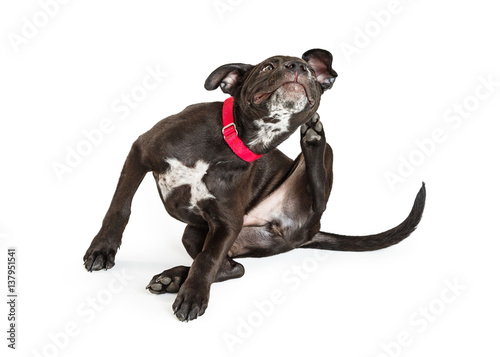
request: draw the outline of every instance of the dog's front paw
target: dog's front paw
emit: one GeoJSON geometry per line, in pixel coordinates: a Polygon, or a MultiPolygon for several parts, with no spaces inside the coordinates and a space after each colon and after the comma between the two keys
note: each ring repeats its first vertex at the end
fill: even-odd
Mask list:
{"type": "Polygon", "coordinates": [[[182,286],[172,307],[175,315],[180,321],[187,322],[196,318],[204,314],[207,307],[208,307],[209,293],[209,289],[189,286],[187,283],[182,286]]]}
{"type": "Polygon", "coordinates": [[[109,241],[98,239],[96,237],[88,249],[84,257],[84,265],[86,269],[90,272],[105,269],[105,270],[110,269],[115,265],[115,258],[118,247],[114,244],[107,242],[109,241]]]}
{"type": "Polygon", "coordinates": [[[185,266],[179,266],[166,270],[160,274],[154,276],[146,288],[152,293],[155,294],[174,293],[178,292],[181,286],[187,278],[190,268],[185,266]]]}
{"type": "Polygon", "coordinates": [[[320,120],[319,114],[315,113],[314,117],[306,124],[302,125],[301,130],[301,141],[303,145],[314,145],[320,142],[323,136],[323,126],[320,120]]]}

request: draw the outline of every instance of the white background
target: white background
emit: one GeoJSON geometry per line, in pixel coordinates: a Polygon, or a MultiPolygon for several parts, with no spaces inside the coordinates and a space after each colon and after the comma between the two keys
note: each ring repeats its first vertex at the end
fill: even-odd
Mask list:
{"type": "MultiPolygon", "coordinates": [[[[55,7],[51,1],[2,2],[0,12],[1,34],[0,177],[1,291],[6,291],[6,247],[18,248],[18,349],[14,356],[195,355],[202,353],[221,356],[289,355],[364,356],[491,356],[499,354],[498,333],[500,290],[498,282],[499,153],[500,61],[498,10],[490,0],[458,1],[244,1],[68,1],[55,7]],[[311,250],[298,250],[272,258],[241,260],[247,270],[244,278],[213,285],[208,312],[199,320],[185,324],[178,322],[170,311],[175,295],[153,296],[144,289],[152,276],[172,266],[191,263],[180,242],[183,226],[165,214],[151,175],[147,176],[136,195],[115,268],[107,272],[86,273],[81,260],[109,205],[122,164],[133,140],[159,120],[200,101],[222,101],[227,95],[203,90],[204,79],[219,65],[232,62],[257,63],[275,54],[298,55],[315,46],[331,50],[339,77],[332,90],[325,94],[319,111],[335,155],[333,192],[323,219],[323,230],[347,234],[368,234],[391,228],[405,218],[422,181],[427,183],[428,199],[422,223],[412,237],[389,249],[368,253],[333,253],[325,259],[311,250]],[[106,117],[113,126],[60,181],[52,168],[55,162],[66,165],[67,154],[87,139],[82,132],[95,130],[106,117]],[[401,159],[414,161],[413,171],[391,188],[386,179],[387,172],[398,175],[401,159]],[[148,74],[147,67],[168,73],[154,89],[144,92],[139,87],[148,74]],[[145,95],[129,112],[117,111],[117,100],[132,93],[145,95]],[[428,141],[435,130],[441,130],[441,141],[432,145],[428,141]],[[427,143],[427,153],[418,153],[417,141],[427,143]],[[228,4],[225,12],[217,11],[213,4],[228,4]],[[480,80],[496,82],[488,91],[480,80]],[[114,274],[126,276],[122,283],[114,274]],[[265,314],[256,306],[266,306],[265,314]]],[[[293,158],[299,151],[299,138],[295,134],[281,148],[293,158]]],[[[2,303],[1,332],[7,329],[7,305],[2,303]]],[[[9,351],[5,332],[0,333],[1,351],[9,351]]]]}

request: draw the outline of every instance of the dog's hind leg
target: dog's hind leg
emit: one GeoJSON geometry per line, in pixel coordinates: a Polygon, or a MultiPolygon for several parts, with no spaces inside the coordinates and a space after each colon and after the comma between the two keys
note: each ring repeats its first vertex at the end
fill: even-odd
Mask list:
{"type": "Polygon", "coordinates": [[[85,267],[89,272],[105,269],[109,269],[114,266],[115,256],[121,242],[123,232],[128,222],[131,211],[131,205],[133,197],[136,191],[146,174],[150,169],[142,163],[140,149],[138,144],[134,143],[123,167],[116,190],[113,197],[109,208],[105,216],[100,230],[93,240],[84,257],[85,267]]]}
{"type": "MultiPolygon", "coordinates": [[[[153,294],[174,293],[178,292],[181,286],[187,278],[190,268],[186,266],[177,266],[154,276],[146,288],[153,294]]],[[[189,255],[194,259],[202,251],[206,236],[208,233],[208,227],[199,227],[188,225],[186,228],[182,238],[182,241],[189,255]]],[[[223,262],[216,276],[215,282],[220,282],[231,279],[238,278],[244,275],[244,267],[230,258],[228,256],[223,262]]]]}
{"type": "Polygon", "coordinates": [[[333,175],[332,171],[333,159],[333,153],[330,146],[326,142],[323,126],[317,113],[316,113],[311,121],[301,127],[301,146],[306,166],[306,172],[308,184],[311,191],[312,199],[312,206],[313,210],[316,214],[321,215],[325,211],[327,203],[331,190],[333,182],[333,175]]]}

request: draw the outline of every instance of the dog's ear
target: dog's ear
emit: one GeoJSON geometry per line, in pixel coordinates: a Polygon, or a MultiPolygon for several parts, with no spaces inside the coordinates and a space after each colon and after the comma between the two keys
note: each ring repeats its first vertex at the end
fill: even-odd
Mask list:
{"type": "Polygon", "coordinates": [[[248,64],[236,63],[228,64],[221,66],[212,72],[206,80],[205,83],[205,89],[209,90],[213,90],[220,87],[223,92],[228,94],[233,95],[234,90],[241,84],[241,79],[248,71],[254,67],[254,66],[248,64]]]}
{"type": "Polygon", "coordinates": [[[314,69],[318,82],[322,85],[323,91],[331,88],[338,74],[332,69],[332,62],[333,58],[330,52],[322,49],[311,49],[303,54],[302,58],[314,69]]]}

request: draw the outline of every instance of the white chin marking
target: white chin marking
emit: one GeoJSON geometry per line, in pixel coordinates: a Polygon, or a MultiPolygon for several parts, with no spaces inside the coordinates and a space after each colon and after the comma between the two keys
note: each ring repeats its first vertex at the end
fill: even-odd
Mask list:
{"type": "Polygon", "coordinates": [[[274,140],[278,136],[289,130],[289,121],[292,115],[300,112],[306,108],[308,101],[304,88],[299,84],[289,83],[278,88],[272,95],[267,102],[267,108],[269,112],[269,116],[265,118],[256,120],[257,131],[255,135],[256,138],[250,142],[250,146],[261,145],[267,148],[274,140]]]}
{"type": "Polygon", "coordinates": [[[170,166],[164,173],[159,175],[158,184],[161,191],[163,200],[166,201],[173,189],[184,185],[188,185],[191,187],[190,208],[195,208],[200,200],[211,199],[215,198],[209,191],[202,179],[206,174],[210,165],[202,160],[197,161],[194,167],[188,167],[175,158],[169,158],[165,160],[170,166]]]}
{"type": "Polygon", "coordinates": [[[287,116],[288,118],[293,114],[300,112],[305,109],[308,102],[307,96],[303,87],[297,83],[287,83],[276,90],[272,95],[267,104],[270,113],[270,117],[283,116],[287,116]]]}

